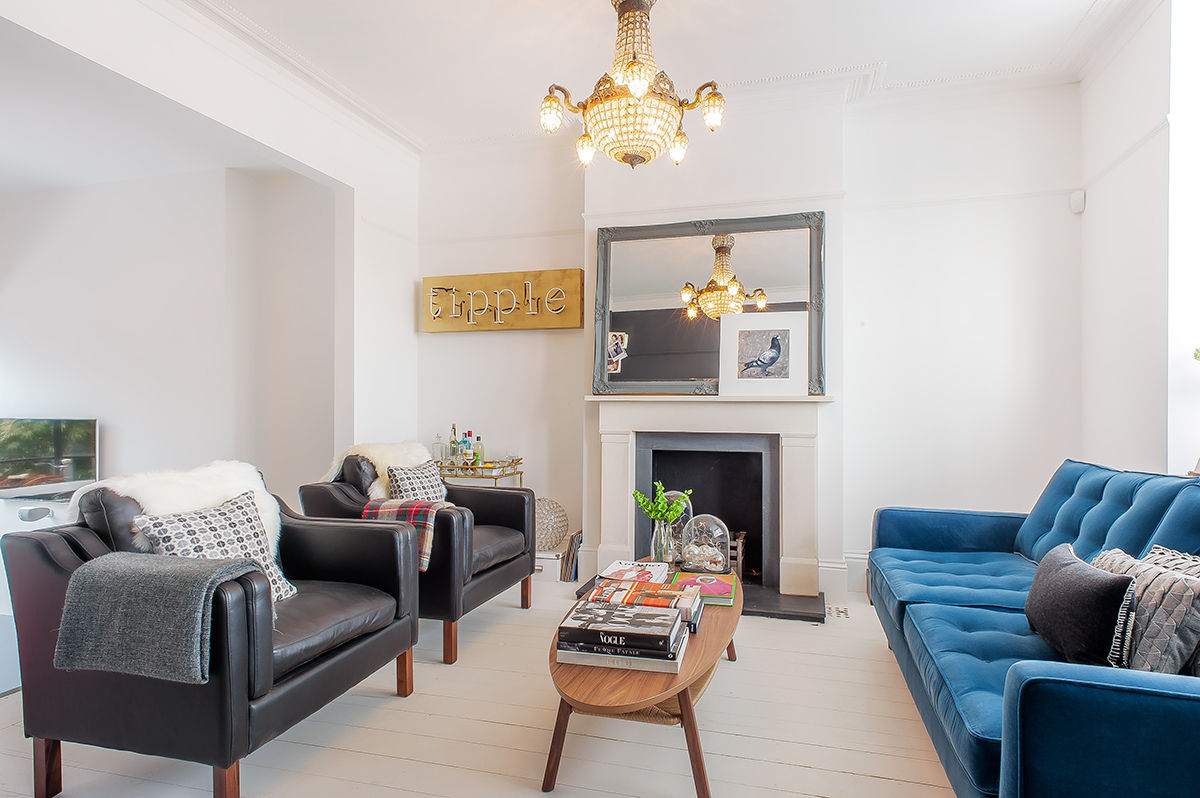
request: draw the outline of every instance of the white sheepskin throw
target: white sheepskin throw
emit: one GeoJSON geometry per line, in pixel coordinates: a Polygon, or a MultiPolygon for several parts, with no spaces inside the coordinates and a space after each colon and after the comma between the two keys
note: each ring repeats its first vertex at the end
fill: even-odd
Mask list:
{"type": "Polygon", "coordinates": [[[267,489],[257,468],[249,463],[235,461],[215,461],[210,464],[189,470],[161,470],[104,479],[81,488],[71,497],[67,518],[80,518],[78,506],[80,497],[89,491],[106,488],[137,501],[147,514],[158,515],[198,510],[217,506],[247,491],[253,491],[257,509],[269,539],[272,551],[276,551],[281,526],[279,505],[267,489]]]}
{"type": "Polygon", "coordinates": [[[388,466],[411,468],[432,460],[432,456],[423,444],[413,441],[397,443],[358,444],[347,449],[336,457],[322,481],[330,482],[340,473],[343,462],[349,456],[358,455],[366,458],[374,466],[377,476],[369,487],[368,498],[372,499],[389,498],[389,492],[386,474],[388,466]]]}

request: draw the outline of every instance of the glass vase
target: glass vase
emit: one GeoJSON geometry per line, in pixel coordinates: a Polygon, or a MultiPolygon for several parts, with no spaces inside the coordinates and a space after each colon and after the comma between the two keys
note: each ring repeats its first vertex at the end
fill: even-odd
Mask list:
{"type": "Polygon", "coordinates": [[[650,541],[650,559],[659,562],[671,562],[670,524],[666,519],[654,519],[652,533],[650,541]]]}

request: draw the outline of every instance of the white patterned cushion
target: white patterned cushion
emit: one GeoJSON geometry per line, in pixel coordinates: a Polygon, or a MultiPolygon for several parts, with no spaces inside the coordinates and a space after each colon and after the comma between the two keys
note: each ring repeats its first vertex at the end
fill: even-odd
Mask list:
{"type": "Polygon", "coordinates": [[[274,603],[296,595],[297,590],[285,577],[275,561],[266,531],[260,518],[253,491],[248,491],[216,507],[164,515],[140,515],[133,518],[132,525],[149,538],[157,554],[209,559],[247,558],[254,560],[268,577],[274,603]]]}
{"type": "Polygon", "coordinates": [[[1130,575],[1134,578],[1134,619],[1129,667],[1133,669],[1169,673],[1194,672],[1196,651],[1200,645],[1200,579],[1141,560],[1135,559],[1119,549],[1101,551],[1091,562],[1094,567],[1113,573],[1130,575]]]}
{"type": "Polygon", "coordinates": [[[409,501],[443,501],[447,492],[436,464],[432,459],[414,468],[405,468],[397,466],[388,466],[387,476],[391,498],[409,501]]]}

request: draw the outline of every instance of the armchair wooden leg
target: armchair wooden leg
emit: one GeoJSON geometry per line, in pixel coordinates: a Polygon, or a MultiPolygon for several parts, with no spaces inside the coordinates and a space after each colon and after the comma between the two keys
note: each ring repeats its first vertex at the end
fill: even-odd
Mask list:
{"type": "Polygon", "coordinates": [[[443,621],[443,662],[446,664],[453,664],[457,661],[458,655],[458,632],[457,621],[443,621]]]}
{"type": "Polygon", "coordinates": [[[527,609],[531,607],[532,601],[532,574],[522,579],[521,586],[521,607],[527,609]]]}
{"type": "Polygon", "coordinates": [[[226,769],[213,766],[213,798],[240,798],[240,760],[232,764],[230,768],[226,769]]]}
{"type": "Polygon", "coordinates": [[[397,657],[396,661],[397,673],[397,694],[402,697],[407,697],[412,694],[414,687],[413,664],[414,660],[412,648],[409,648],[397,657]]]}
{"type": "Polygon", "coordinates": [[[62,775],[61,742],[57,740],[52,740],[40,738],[33,738],[34,782],[34,792],[35,798],[52,798],[62,792],[62,775]]]}
{"type": "Polygon", "coordinates": [[[561,699],[552,736],[542,787],[542,792],[551,792],[555,787],[566,733],[572,708],[565,700],[561,699]]]}

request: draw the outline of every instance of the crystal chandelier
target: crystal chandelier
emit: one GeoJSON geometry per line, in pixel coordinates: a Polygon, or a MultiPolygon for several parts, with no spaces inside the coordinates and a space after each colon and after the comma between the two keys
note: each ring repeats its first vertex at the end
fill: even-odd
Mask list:
{"type": "Polygon", "coordinates": [[[559,84],[552,84],[540,108],[540,123],[546,133],[555,133],[562,124],[565,108],[583,116],[584,131],[575,144],[580,163],[587,167],[598,148],[613,160],[634,167],[651,161],[667,150],[676,165],[683,160],[689,141],[682,128],[683,111],[699,107],[708,127],[715,131],[722,121],[726,101],[711,81],[699,86],[692,100],[680,100],[670,78],[656,67],[649,27],[649,13],[656,0],[611,0],[619,18],[612,69],[596,83],[592,95],[582,102],[572,103],[570,93],[559,84]]]}
{"type": "Polygon", "coordinates": [[[746,294],[743,286],[737,279],[731,267],[731,253],[734,243],[734,236],[729,234],[713,236],[712,243],[715,253],[714,266],[708,283],[699,291],[689,280],[680,291],[680,299],[687,306],[686,311],[688,319],[695,319],[700,311],[713,320],[727,313],[742,313],[745,304],[752,300],[759,311],[767,307],[767,296],[761,288],[755,289],[752,294],[746,294]]]}

